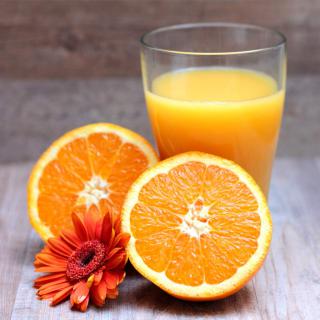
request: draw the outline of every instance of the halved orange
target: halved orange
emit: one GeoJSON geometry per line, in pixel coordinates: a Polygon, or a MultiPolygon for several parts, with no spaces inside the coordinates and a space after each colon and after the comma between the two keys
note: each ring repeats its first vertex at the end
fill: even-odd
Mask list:
{"type": "Polygon", "coordinates": [[[267,254],[271,239],[272,227],[271,218],[264,195],[253,179],[241,167],[230,161],[208,154],[197,152],[188,152],[168,159],[147,170],[134,182],[129,191],[122,210],[122,229],[132,235],[127,248],[130,262],[142,275],[173,296],[187,300],[215,300],[233,294],[246,284],[261,266],[267,254]]]}
{"type": "Polygon", "coordinates": [[[84,212],[91,206],[96,206],[98,212],[103,213],[107,207],[112,207],[115,211],[120,213],[123,202],[129,188],[133,182],[143,171],[157,162],[157,156],[151,145],[141,136],[129,130],[113,124],[99,123],[78,128],[67,133],[54,142],[40,158],[32,170],[28,186],[28,209],[30,220],[34,228],[44,240],[59,234],[60,230],[72,226],[71,217],[72,212],[84,212]]]}

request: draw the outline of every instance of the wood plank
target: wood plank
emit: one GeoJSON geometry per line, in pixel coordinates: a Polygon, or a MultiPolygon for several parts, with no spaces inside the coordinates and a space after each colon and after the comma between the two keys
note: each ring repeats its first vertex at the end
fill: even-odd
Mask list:
{"type": "MultiPolygon", "coordinates": [[[[32,282],[36,275],[33,270],[33,264],[34,254],[39,251],[42,244],[37,235],[32,232],[29,239],[28,249],[25,258],[15,263],[24,265],[14,305],[12,316],[13,320],[28,319],[128,319],[190,319],[240,319],[249,320],[253,319],[280,320],[286,319],[295,320],[312,320],[320,318],[320,280],[319,276],[320,254],[320,236],[318,230],[319,213],[320,175],[320,160],[305,160],[279,159],[276,164],[270,197],[270,206],[273,214],[274,230],[271,251],[262,269],[252,281],[236,295],[220,301],[201,303],[182,302],[169,296],[140,276],[129,266],[127,278],[120,288],[120,298],[107,304],[106,309],[96,309],[91,307],[86,314],[70,311],[68,303],[64,303],[54,308],[49,307],[47,302],[35,300],[35,291],[32,287],[32,282]]],[[[18,216],[26,213],[17,208],[13,211],[18,216]]],[[[20,174],[27,171],[27,167],[21,167],[20,174]]]]}
{"type": "Polygon", "coordinates": [[[115,75],[136,75],[140,74],[139,57],[139,38],[144,32],[160,26],[189,22],[206,21],[226,21],[259,24],[278,28],[287,35],[289,43],[289,72],[320,72],[320,46],[318,40],[320,5],[318,0],[271,0],[267,1],[249,0],[224,1],[198,0],[85,0],[47,0],[3,0],[0,4],[0,68],[2,77],[26,78],[95,77],[115,75]],[[311,52],[306,60],[306,52],[311,52]]]}
{"type": "MultiPolygon", "coordinates": [[[[0,144],[2,148],[0,155],[0,162],[23,161],[37,159],[53,140],[72,128],[93,122],[112,122],[129,128],[145,136],[149,141],[153,141],[144,101],[141,78],[126,78],[112,77],[107,79],[93,80],[35,80],[12,80],[0,81],[0,144]]],[[[319,124],[320,114],[319,102],[320,98],[320,76],[300,75],[288,78],[288,90],[285,113],[283,120],[283,129],[281,133],[278,156],[320,156],[320,148],[316,144],[320,137],[320,128],[319,124]]]]}
{"type": "Polygon", "coordinates": [[[5,152],[0,152],[0,162],[23,161],[37,159],[52,141],[64,133],[76,127],[90,123],[101,122],[111,122],[124,126],[137,132],[152,140],[143,94],[141,79],[133,78],[121,78],[113,77],[99,80],[70,80],[58,81],[54,80],[44,81],[0,81],[0,144],[5,152]]]}
{"type": "Polygon", "coordinates": [[[30,229],[26,212],[26,204],[25,189],[28,173],[30,166],[10,165],[0,167],[0,248],[1,253],[0,262],[0,319],[9,319],[14,302],[18,285],[20,281],[20,277],[27,246],[27,241],[30,229]]]}
{"type": "Polygon", "coordinates": [[[282,159],[276,165],[274,175],[273,192],[271,196],[277,197],[278,201],[273,202],[276,206],[273,216],[274,222],[274,234],[272,248],[272,256],[276,250],[280,253],[274,257],[274,270],[278,275],[276,281],[283,284],[278,287],[281,291],[275,290],[275,293],[279,293],[279,303],[275,303],[275,307],[280,307],[286,316],[278,319],[318,319],[320,315],[319,301],[320,297],[320,280],[318,271],[320,260],[320,246],[319,235],[316,229],[319,219],[318,213],[320,185],[316,183],[320,177],[320,172],[315,165],[315,161],[304,159],[293,160],[289,159],[282,159]]]}

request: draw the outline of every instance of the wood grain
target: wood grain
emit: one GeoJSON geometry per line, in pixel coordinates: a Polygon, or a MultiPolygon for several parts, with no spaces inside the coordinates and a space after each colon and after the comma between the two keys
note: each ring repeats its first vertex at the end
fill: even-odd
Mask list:
{"type": "Polygon", "coordinates": [[[0,257],[0,319],[9,319],[15,299],[17,289],[21,276],[27,245],[27,241],[30,231],[27,220],[26,209],[26,203],[25,190],[26,182],[30,165],[18,166],[20,165],[9,165],[0,167],[0,257]]]}
{"type": "Polygon", "coordinates": [[[208,0],[49,0],[1,0],[0,5],[0,76],[7,78],[46,78],[97,77],[115,75],[136,75],[140,73],[139,60],[139,45],[138,40],[142,33],[157,27],[179,23],[206,21],[226,21],[259,24],[276,28],[287,34],[289,46],[289,72],[304,72],[316,73],[320,71],[320,45],[318,39],[320,24],[320,2],[316,0],[271,0],[267,1],[253,0],[216,1],[208,0]]]}
{"type": "MultiPolygon", "coordinates": [[[[53,140],[72,128],[93,122],[112,122],[129,128],[145,136],[149,141],[153,141],[146,111],[141,82],[140,78],[111,77],[106,79],[74,80],[20,80],[0,81],[0,162],[13,162],[37,159],[53,140]]],[[[289,77],[285,111],[279,145],[278,156],[320,156],[320,128],[319,124],[320,116],[319,102],[320,98],[320,75],[297,75],[289,77]]]]}
{"type": "Polygon", "coordinates": [[[34,256],[42,246],[40,239],[31,229],[26,218],[26,213],[24,191],[26,180],[30,165],[22,165],[0,166],[0,208],[2,229],[0,235],[1,250],[0,269],[0,319],[24,320],[83,319],[123,319],[138,320],[151,319],[160,320],[179,319],[240,319],[249,320],[253,319],[274,320],[314,320],[320,318],[320,278],[319,274],[320,256],[320,235],[318,231],[320,195],[320,159],[294,159],[286,158],[278,160],[275,167],[270,198],[270,205],[273,215],[274,231],[271,251],[263,267],[253,280],[237,294],[221,301],[201,303],[193,303],[180,301],[169,296],[140,276],[129,265],[127,278],[120,288],[120,298],[107,304],[104,309],[90,308],[86,314],[70,311],[67,302],[53,308],[49,307],[47,302],[35,300],[35,291],[32,287],[32,281],[36,277],[32,264],[34,256]],[[11,219],[7,219],[9,212],[11,219]]]}

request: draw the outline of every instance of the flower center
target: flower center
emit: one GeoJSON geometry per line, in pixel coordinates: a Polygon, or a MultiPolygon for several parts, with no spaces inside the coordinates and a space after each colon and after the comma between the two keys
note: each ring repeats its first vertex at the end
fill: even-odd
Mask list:
{"type": "Polygon", "coordinates": [[[84,204],[88,207],[87,208],[94,204],[94,205],[98,205],[101,199],[107,199],[109,194],[108,185],[107,181],[106,181],[99,176],[93,176],[90,180],[85,183],[84,189],[80,192],[79,191],[78,205],[84,204]]]}
{"type": "Polygon", "coordinates": [[[202,198],[198,198],[194,203],[189,206],[189,210],[185,216],[184,216],[180,225],[180,231],[187,234],[191,237],[195,237],[199,238],[203,234],[209,233],[212,229],[208,223],[210,216],[208,212],[210,206],[204,206],[202,198]]]}
{"type": "Polygon", "coordinates": [[[68,260],[66,274],[68,278],[72,281],[79,280],[89,275],[96,270],[101,266],[105,259],[105,246],[100,242],[96,240],[91,240],[86,242],[70,256],[68,260]]]}

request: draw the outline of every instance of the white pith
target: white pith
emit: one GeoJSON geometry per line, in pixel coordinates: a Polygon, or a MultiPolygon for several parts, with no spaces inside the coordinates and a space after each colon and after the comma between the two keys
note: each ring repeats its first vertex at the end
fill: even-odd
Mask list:
{"type": "Polygon", "coordinates": [[[203,206],[203,201],[200,196],[193,204],[189,205],[189,210],[186,215],[183,216],[182,221],[179,227],[180,231],[190,236],[190,237],[199,238],[203,234],[209,233],[212,229],[208,222],[210,217],[209,212],[210,206],[203,206]]]}
{"type": "Polygon", "coordinates": [[[102,178],[99,176],[94,175],[90,180],[85,183],[85,185],[84,189],[80,192],[79,193],[78,204],[85,204],[88,208],[92,205],[98,205],[101,199],[107,199],[109,195],[108,185],[107,181],[102,178]]]}

